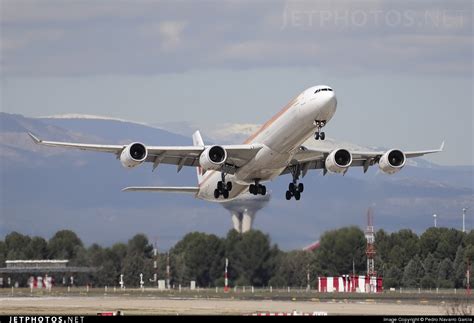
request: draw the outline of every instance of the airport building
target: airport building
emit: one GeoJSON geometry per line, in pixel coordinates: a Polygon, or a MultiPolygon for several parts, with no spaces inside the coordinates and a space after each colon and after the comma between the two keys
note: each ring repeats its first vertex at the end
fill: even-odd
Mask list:
{"type": "Polygon", "coordinates": [[[62,285],[74,285],[74,278],[76,274],[83,273],[93,273],[97,268],[70,266],[68,266],[69,260],[5,260],[6,266],[5,268],[0,268],[0,287],[23,286],[27,285],[31,287],[39,288],[44,287],[49,287],[54,283],[53,276],[62,277],[62,285]]]}
{"type": "Polygon", "coordinates": [[[345,292],[368,293],[379,293],[383,292],[383,281],[382,277],[370,276],[363,276],[341,275],[343,276],[331,277],[318,277],[318,291],[323,293],[338,292],[345,292]]]}

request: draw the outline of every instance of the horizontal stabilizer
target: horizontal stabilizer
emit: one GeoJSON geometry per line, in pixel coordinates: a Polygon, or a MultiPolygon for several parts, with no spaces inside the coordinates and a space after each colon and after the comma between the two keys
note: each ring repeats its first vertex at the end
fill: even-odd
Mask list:
{"type": "Polygon", "coordinates": [[[159,192],[180,193],[196,193],[199,191],[199,187],[127,187],[121,190],[124,191],[128,191],[126,192],[132,191],[153,192],[159,192]]]}

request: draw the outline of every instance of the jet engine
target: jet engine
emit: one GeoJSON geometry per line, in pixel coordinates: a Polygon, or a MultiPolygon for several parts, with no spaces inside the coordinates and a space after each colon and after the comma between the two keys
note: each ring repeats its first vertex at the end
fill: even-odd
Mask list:
{"type": "Polygon", "coordinates": [[[206,170],[219,170],[224,164],[227,158],[227,152],[223,147],[215,145],[216,146],[211,146],[207,148],[201,153],[199,161],[201,167],[206,170]]]}
{"type": "Polygon", "coordinates": [[[382,156],[379,161],[379,167],[384,173],[391,174],[395,173],[401,170],[405,164],[406,162],[406,158],[405,154],[401,151],[399,150],[393,149],[388,151],[383,155],[382,156]]]}
{"type": "Polygon", "coordinates": [[[137,166],[144,162],[148,155],[147,148],[142,144],[137,142],[129,145],[124,148],[120,156],[120,160],[122,164],[125,168],[132,168],[137,166]]]}
{"type": "Polygon", "coordinates": [[[330,153],[326,159],[325,164],[326,169],[331,172],[336,173],[344,173],[351,164],[352,162],[352,156],[350,152],[348,150],[344,149],[336,149],[330,153]]]}

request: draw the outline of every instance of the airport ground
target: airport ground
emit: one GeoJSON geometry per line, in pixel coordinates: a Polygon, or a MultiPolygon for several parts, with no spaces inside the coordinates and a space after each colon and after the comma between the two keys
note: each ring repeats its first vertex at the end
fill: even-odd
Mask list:
{"type": "Polygon", "coordinates": [[[315,291],[295,290],[273,290],[271,294],[268,290],[256,289],[253,294],[250,288],[224,293],[222,289],[202,289],[198,291],[160,291],[148,288],[143,290],[137,289],[118,290],[98,288],[88,289],[82,288],[54,288],[51,292],[44,290],[16,289],[0,289],[0,315],[26,314],[33,315],[96,315],[101,312],[120,311],[126,315],[247,315],[260,312],[280,313],[285,312],[312,313],[317,312],[332,315],[422,315],[473,314],[474,296],[466,296],[466,291],[440,291],[422,292],[417,291],[387,292],[379,294],[331,293],[319,293],[315,291]]]}

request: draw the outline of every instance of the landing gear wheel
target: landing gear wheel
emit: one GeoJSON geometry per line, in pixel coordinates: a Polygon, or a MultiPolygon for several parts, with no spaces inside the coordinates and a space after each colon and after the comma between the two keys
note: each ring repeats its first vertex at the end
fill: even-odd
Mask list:
{"type": "Polygon", "coordinates": [[[221,182],[220,180],[217,184],[217,189],[220,191],[222,191],[224,187],[222,180],[221,182]]]}
{"type": "Polygon", "coordinates": [[[215,189],[214,192],[214,196],[217,200],[219,198],[220,194],[220,193],[218,189],[215,189]]]}
{"type": "Polygon", "coordinates": [[[291,165],[290,169],[293,180],[289,183],[288,187],[288,191],[286,192],[286,196],[287,200],[290,200],[292,196],[294,196],[296,200],[300,200],[301,196],[301,194],[304,190],[304,186],[303,183],[298,183],[299,181],[300,176],[302,172],[301,168],[299,164],[291,165]]]}
{"type": "Polygon", "coordinates": [[[300,191],[299,193],[298,191],[294,193],[294,196],[297,201],[300,200],[301,196],[300,191]]]}
{"type": "Polygon", "coordinates": [[[304,187],[303,183],[299,183],[298,186],[298,192],[302,193],[304,191],[304,187]]]}
{"type": "Polygon", "coordinates": [[[249,192],[252,194],[256,195],[255,190],[256,190],[256,186],[253,184],[252,183],[249,187],[249,192]]]}
{"type": "Polygon", "coordinates": [[[289,186],[289,190],[288,188],[289,192],[293,193],[294,191],[295,193],[295,184],[294,183],[290,183],[289,186]]]}
{"type": "Polygon", "coordinates": [[[261,185],[260,190],[260,194],[264,196],[266,195],[266,186],[261,185]]]}
{"type": "Polygon", "coordinates": [[[230,182],[227,182],[226,187],[227,191],[231,191],[232,189],[232,182],[228,181],[230,182]]]}
{"type": "Polygon", "coordinates": [[[224,190],[223,193],[222,192],[224,198],[227,199],[229,196],[229,191],[228,190],[224,190]]]}
{"type": "Polygon", "coordinates": [[[315,140],[324,140],[325,138],[325,133],[320,130],[325,126],[326,122],[326,120],[314,120],[313,124],[317,127],[316,128],[315,137],[314,135],[315,140]]]}

